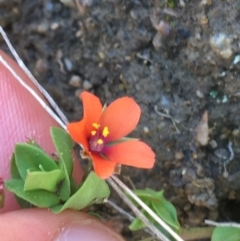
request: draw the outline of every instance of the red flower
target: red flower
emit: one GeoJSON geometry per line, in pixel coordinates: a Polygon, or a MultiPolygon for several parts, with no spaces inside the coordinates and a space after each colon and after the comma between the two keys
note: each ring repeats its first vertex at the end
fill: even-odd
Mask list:
{"type": "Polygon", "coordinates": [[[122,164],[142,168],[152,168],[155,161],[155,154],[148,145],[136,139],[121,139],[132,131],[136,126],[139,120],[141,111],[139,106],[132,98],[124,97],[118,99],[112,103],[106,108],[102,106],[99,98],[88,92],[84,92],[80,95],[83,102],[84,111],[84,115],[81,121],[68,124],[67,129],[73,140],[83,146],[87,155],[92,159],[95,172],[101,178],[105,179],[113,174],[117,164],[122,164]]]}

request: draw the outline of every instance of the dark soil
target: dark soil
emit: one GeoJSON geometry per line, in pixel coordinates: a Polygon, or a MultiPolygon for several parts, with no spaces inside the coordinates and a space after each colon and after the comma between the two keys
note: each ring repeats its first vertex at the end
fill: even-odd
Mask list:
{"type": "MultiPolygon", "coordinates": [[[[88,90],[99,96],[103,102],[109,103],[119,97],[127,95],[133,97],[140,104],[142,111],[141,122],[131,136],[140,138],[151,146],[156,153],[157,159],[154,169],[146,171],[123,167],[122,180],[130,186],[129,177],[137,188],[149,187],[156,190],[165,189],[165,195],[177,208],[180,221],[183,226],[196,226],[203,225],[204,219],[223,221],[240,221],[239,211],[240,195],[240,107],[239,103],[240,93],[240,24],[240,2],[236,0],[217,1],[213,0],[131,0],[78,0],[79,6],[68,7],[57,0],[2,0],[0,4],[0,22],[21,58],[39,81],[50,93],[70,120],[80,120],[82,113],[82,106],[78,96],[81,91],[88,90]],[[195,137],[196,128],[205,111],[208,111],[209,141],[205,146],[200,146],[195,137]],[[170,115],[172,119],[159,115],[156,111],[156,107],[161,113],[170,115]],[[232,152],[234,156],[231,161],[232,152]]],[[[127,230],[127,226],[122,229],[122,233],[129,241],[140,237],[127,230]]],[[[1,40],[1,48],[8,52],[5,44],[1,40]]],[[[119,201],[116,195],[112,195],[116,203],[119,201]]]]}

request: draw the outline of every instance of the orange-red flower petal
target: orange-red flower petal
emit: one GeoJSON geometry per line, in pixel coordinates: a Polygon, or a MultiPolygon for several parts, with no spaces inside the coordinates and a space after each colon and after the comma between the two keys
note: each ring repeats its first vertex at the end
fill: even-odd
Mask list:
{"type": "Polygon", "coordinates": [[[69,133],[72,139],[77,143],[83,145],[87,152],[89,149],[89,145],[87,137],[86,128],[85,130],[86,123],[85,125],[85,120],[81,120],[83,121],[69,123],[67,126],[67,130],[69,133]]]}
{"type": "Polygon", "coordinates": [[[154,164],[155,160],[155,155],[151,148],[146,144],[140,141],[136,140],[130,140],[132,141],[128,141],[124,142],[105,148],[104,153],[110,161],[125,165],[132,166],[140,168],[152,168],[154,164]]]}
{"type": "Polygon", "coordinates": [[[93,128],[92,124],[98,122],[102,113],[102,105],[99,98],[92,94],[88,92],[84,91],[85,92],[82,92],[80,96],[82,100],[83,104],[83,109],[84,113],[83,118],[85,122],[85,126],[86,132],[90,134],[93,129],[93,128]]]}
{"type": "Polygon", "coordinates": [[[141,112],[141,110],[139,106],[132,98],[126,97],[122,97],[111,103],[104,112],[101,117],[100,122],[101,126],[107,126],[109,130],[109,140],[117,140],[125,136],[131,132],[136,126],[139,121],[141,112]]]}
{"type": "Polygon", "coordinates": [[[109,177],[113,174],[114,174],[114,171],[117,164],[114,162],[109,161],[104,159],[99,155],[93,154],[92,152],[92,158],[93,162],[94,170],[99,177],[103,179],[105,179],[109,177]]]}

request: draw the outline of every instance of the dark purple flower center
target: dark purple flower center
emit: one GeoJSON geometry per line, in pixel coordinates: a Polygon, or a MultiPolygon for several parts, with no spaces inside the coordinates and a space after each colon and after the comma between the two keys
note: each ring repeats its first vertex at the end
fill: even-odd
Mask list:
{"type": "Polygon", "coordinates": [[[100,125],[96,123],[94,123],[91,125],[95,128],[91,131],[91,136],[89,140],[90,151],[95,152],[101,152],[103,150],[105,142],[106,142],[106,138],[109,134],[109,132],[108,127],[100,128],[100,125]]]}

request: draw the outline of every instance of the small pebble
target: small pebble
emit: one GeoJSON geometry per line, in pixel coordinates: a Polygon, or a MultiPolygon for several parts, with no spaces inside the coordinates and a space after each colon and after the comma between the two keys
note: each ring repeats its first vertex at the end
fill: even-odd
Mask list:
{"type": "Polygon", "coordinates": [[[160,23],[155,26],[155,28],[158,32],[164,36],[168,36],[169,35],[171,31],[171,27],[169,23],[164,21],[160,21],[160,23]]]}
{"type": "Polygon", "coordinates": [[[68,7],[70,7],[74,8],[76,6],[76,2],[73,0],[60,0],[62,3],[68,7]]]}
{"type": "Polygon", "coordinates": [[[50,28],[52,29],[50,30],[54,30],[58,29],[59,25],[59,23],[52,23],[50,28]]]}
{"type": "Polygon", "coordinates": [[[73,75],[70,79],[69,84],[70,85],[77,88],[80,87],[81,87],[82,81],[81,77],[77,75],[73,75]]]}
{"type": "Polygon", "coordinates": [[[227,71],[224,71],[220,73],[221,78],[222,77],[225,77],[227,73],[225,72],[227,71]]]}
{"type": "Polygon", "coordinates": [[[222,103],[226,103],[228,100],[228,98],[225,94],[222,98],[222,103]]]}
{"type": "Polygon", "coordinates": [[[82,30],[78,30],[75,35],[77,38],[81,37],[83,35],[83,31],[82,30]]]}
{"type": "Polygon", "coordinates": [[[233,61],[233,64],[236,64],[240,62],[240,55],[236,55],[233,61]]]}
{"type": "Polygon", "coordinates": [[[98,65],[99,68],[102,68],[104,65],[103,61],[102,63],[101,61],[98,65]]]}
{"type": "Polygon", "coordinates": [[[72,71],[73,67],[73,65],[70,59],[66,58],[64,58],[64,62],[66,67],[69,72],[72,71]]]}
{"type": "Polygon", "coordinates": [[[205,5],[211,5],[212,4],[212,0],[203,0],[200,2],[200,6],[205,5]]]}
{"type": "Polygon", "coordinates": [[[156,51],[157,49],[157,51],[162,47],[163,47],[162,37],[161,34],[156,34],[152,41],[152,43],[156,51]]]}
{"type": "Polygon", "coordinates": [[[200,19],[202,25],[204,25],[208,24],[208,19],[206,15],[202,15],[200,19]]]}
{"type": "Polygon", "coordinates": [[[147,134],[149,133],[149,128],[146,126],[144,126],[143,129],[144,133],[147,134]]]}
{"type": "Polygon", "coordinates": [[[213,149],[217,148],[217,142],[215,140],[211,140],[209,143],[210,145],[213,149]]]}
{"type": "Polygon", "coordinates": [[[211,48],[212,48],[214,52],[218,53],[223,59],[227,59],[231,58],[231,57],[233,53],[231,43],[232,43],[232,39],[227,34],[223,33],[216,33],[210,38],[210,42],[211,48]]]}
{"type": "Polygon", "coordinates": [[[42,22],[44,23],[40,23],[37,27],[37,32],[41,34],[43,34],[47,32],[49,27],[48,23],[46,22],[42,22]]]}
{"type": "Polygon", "coordinates": [[[92,84],[87,80],[84,80],[83,84],[83,88],[84,90],[88,90],[92,88],[92,84]]]}
{"type": "Polygon", "coordinates": [[[130,13],[131,18],[135,20],[137,20],[138,16],[137,18],[137,12],[133,10],[131,10],[130,13]]]}
{"type": "Polygon", "coordinates": [[[235,136],[238,136],[240,131],[238,130],[240,129],[234,129],[232,133],[234,137],[235,136]]]}
{"type": "Polygon", "coordinates": [[[196,93],[197,97],[202,98],[204,97],[203,93],[199,90],[197,90],[196,93]]]}
{"type": "Polygon", "coordinates": [[[195,129],[195,140],[202,146],[204,146],[208,144],[209,129],[208,124],[208,113],[209,112],[205,111],[202,117],[201,121],[200,121],[195,129]]]}
{"type": "Polygon", "coordinates": [[[105,54],[101,52],[98,53],[98,54],[101,59],[105,59],[105,54]]]}
{"type": "Polygon", "coordinates": [[[46,71],[48,70],[48,65],[46,60],[42,59],[38,59],[35,66],[35,70],[38,74],[42,74],[47,72],[46,71]]]}
{"type": "Polygon", "coordinates": [[[186,5],[184,1],[182,0],[179,1],[181,7],[185,7],[186,5]]]}
{"type": "Polygon", "coordinates": [[[181,152],[176,152],[175,154],[175,158],[176,160],[180,160],[184,158],[184,154],[181,152]]]}

